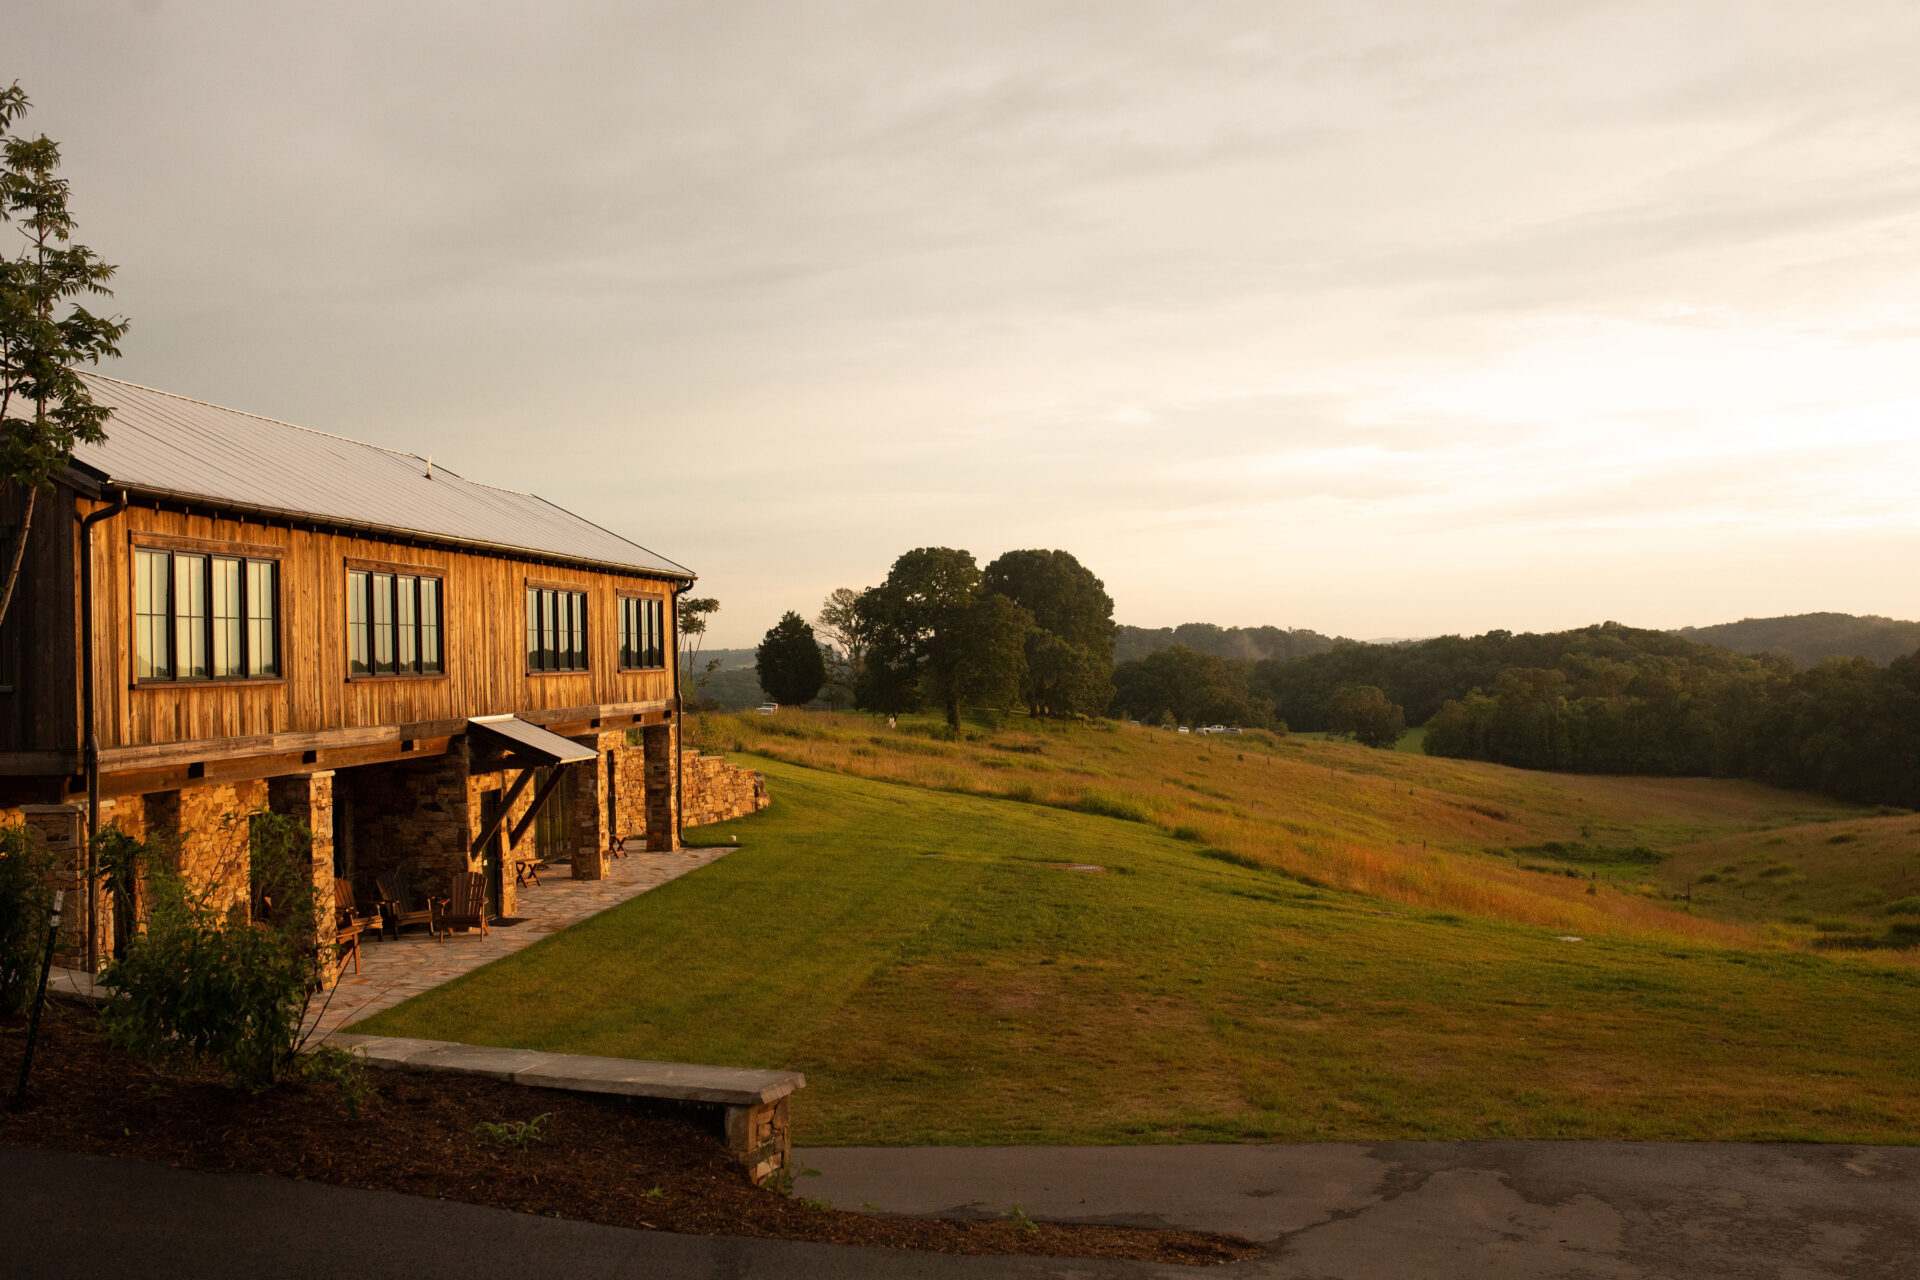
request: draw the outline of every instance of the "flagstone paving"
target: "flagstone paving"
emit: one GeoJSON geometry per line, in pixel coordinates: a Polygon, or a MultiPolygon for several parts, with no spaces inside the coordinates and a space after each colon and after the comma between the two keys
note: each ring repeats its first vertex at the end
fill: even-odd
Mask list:
{"type": "Polygon", "coordinates": [[[396,939],[365,935],[361,940],[359,974],[350,965],[332,993],[314,1000],[315,1039],[320,1039],[356,1021],[397,1004],[718,859],[731,847],[645,852],[635,843],[624,858],[613,859],[606,880],[571,880],[566,867],[558,864],[542,875],[542,884],[520,888],[513,924],[493,924],[486,939],[471,931],[435,939],[422,932],[409,932],[396,939]]]}

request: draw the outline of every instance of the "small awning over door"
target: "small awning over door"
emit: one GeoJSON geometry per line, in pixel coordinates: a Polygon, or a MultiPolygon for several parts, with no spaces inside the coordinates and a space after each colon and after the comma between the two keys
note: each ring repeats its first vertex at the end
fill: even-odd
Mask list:
{"type": "Polygon", "coordinates": [[[596,751],[509,714],[474,718],[468,720],[468,730],[484,737],[491,736],[499,740],[494,744],[534,765],[553,766],[596,760],[599,755],[596,751]]]}

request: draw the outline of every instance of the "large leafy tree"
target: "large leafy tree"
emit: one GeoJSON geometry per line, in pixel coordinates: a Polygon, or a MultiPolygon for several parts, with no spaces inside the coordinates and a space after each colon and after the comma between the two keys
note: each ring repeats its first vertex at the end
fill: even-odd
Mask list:
{"type": "Polygon", "coordinates": [[[756,650],[756,669],[761,688],[778,704],[800,706],[812,701],[826,683],[827,675],[819,644],[813,628],[795,612],[789,610],[766,634],[756,650]]]}
{"type": "Polygon", "coordinates": [[[119,355],[117,343],[129,326],[123,318],[97,316],[74,299],[111,295],[107,283],[116,271],[89,248],[72,242],[75,225],[68,207],[68,183],[59,176],[59,146],[47,137],[15,133],[13,126],[31,106],[17,82],[0,93],[0,222],[14,226],[21,240],[13,252],[0,252],[0,483],[23,492],[21,523],[5,559],[0,588],[0,623],[10,606],[40,493],[61,473],[77,444],[102,442],[111,409],[95,404],[75,366],[119,355]]]}
{"type": "Polygon", "coordinates": [[[860,593],[847,586],[833,589],[825,599],[814,624],[817,634],[825,638],[832,650],[828,657],[828,683],[831,688],[851,693],[857,689],[865,667],[868,639],[862,627],[858,607],[860,593]]]}
{"type": "Polygon", "coordinates": [[[885,582],[861,594],[856,609],[860,627],[868,642],[865,670],[859,686],[860,704],[872,710],[888,712],[911,710],[926,700],[944,708],[949,725],[957,730],[962,703],[1009,704],[1024,674],[1024,637],[1032,625],[1031,614],[1013,602],[985,590],[981,573],[970,552],[933,546],[907,552],[894,562],[885,582]]]}
{"type": "Polygon", "coordinates": [[[1403,708],[1389,701],[1381,689],[1370,685],[1344,685],[1333,696],[1331,710],[1332,732],[1351,737],[1367,746],[1381,748],[1392,747],[1406,731],[1403,708]]]}
{"type": "Polygon", "coordinates": [[[1034,629],[1025,640],[1026,675],[1019,693],[1032,714],[1099,714],[1111,702],[1114,635],[1113,603],[1101,580],[1065,550],[1034,550],[1008,551],[986,567],[983,577],[986,589],[1025,608],[1034,618],[1034,629]]]}

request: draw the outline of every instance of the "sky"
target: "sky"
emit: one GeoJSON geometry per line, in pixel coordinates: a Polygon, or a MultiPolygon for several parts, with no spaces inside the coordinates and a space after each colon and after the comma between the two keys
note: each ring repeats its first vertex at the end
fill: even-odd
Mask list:
{"type": "Polygon", "coordinates": [[[534,491],[695,569],[720,603],[709,644],[751,646],[786,608],[811,616],[829,589],[872,584],[909,547],[1067,548],[1103,578],[1125,624],[1283,625],[1364,638],[1624,622],[1665,628],[1820,609],[1920,618],[1920,5],[1903,0],[1553,3],[909,2],[411,4],[8,0],[0,20],[0,84],[17,78],[35,104],[25,124],[60,141],[82,240],[120,267],[113,306],[133,321],[113,376],[421,454],[469,478],[534,491]]]}

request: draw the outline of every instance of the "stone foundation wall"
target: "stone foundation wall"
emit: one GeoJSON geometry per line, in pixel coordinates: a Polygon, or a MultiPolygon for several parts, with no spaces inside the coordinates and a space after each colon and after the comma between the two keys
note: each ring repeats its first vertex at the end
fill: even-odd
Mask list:
{"type": "Polygon", "coordinates": [[[689,753],[682,758],[682,822],[687,827],[720,822],[758,812],[771,802],[763,773],[732,765],[722,757],[689,753]]]}
{"type": "Polygon", "coordinates": [[[352,850],[352,877],[357,892],[371,899],[378,876],[396,871],[405,877],[412,892],[421,898],[446,895],[453,871],[466,869],[477,799],[468,774],[466,755],[457,751],[429,758],[339,771],[335,778],[335,803],[346,805],[352,850]]]}

